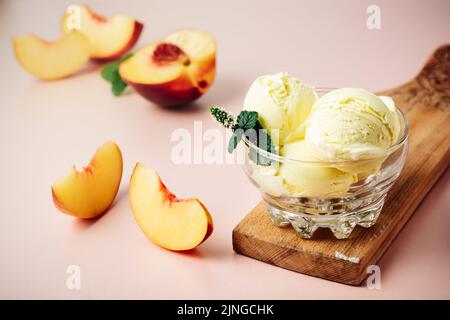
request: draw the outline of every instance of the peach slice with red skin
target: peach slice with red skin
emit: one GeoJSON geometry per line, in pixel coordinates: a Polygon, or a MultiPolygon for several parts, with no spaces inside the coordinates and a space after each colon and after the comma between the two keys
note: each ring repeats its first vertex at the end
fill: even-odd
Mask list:
{"type": "Polygon", "coordinates": [[[81,171],[77,171],[74,165],[68,174],[52,185],[52,196],[55,206],[62,212],[73,216],[79,218],[87,219],[96,217],[106,212],[113,202],[119,189],[122,174],[123,164],[121,152],[118,146],[113,142],[107,142],[98,148],[91,160],[88,166],[81,171]]]}
{"type": "Polygon", "coordinates": [[[44,80],[53,80],[63,78],[71,75],[81,69],[89,59],[90,55],[90,45],[88,40],[84,35],[77,31],[73,31],[65,35],[57,41],[46,41],[32,34],[13,38],[13,44],[16,57],[21,66],[32,75],[44,80]]]}
{"type": "MultiPolygon", "coordinates": [[[[118,59],[129,51],[137,42],[143,29],[143,24],[130,17],[122,15],[117,15],[109,19],[96,13],[88,6],[79,6],[80,22],[79,27],[79,31],[85,35],[89,39],[92,49],[92,58],[101,61],[108,61],[118,59]]],[[[70,32],[73,26],[69,22],[71,14],[66,13],[63,18],[62,23],[62,29],[64,33],[70,32]]]]}
{"type": "Polygon", "coordinates": [[[119,68],[119,72],[123,80],[133,87],[137,92],[147,99],[158,104],[166,106],[172,106],[184,104],[191,102],[198,98],[209,89],[215,78],[216,62],[216,46],[214,38],[209,33],[190,30],[181,30],[170,34],[163,40],[149,45],[140,50],[132,57],[121,64],[119,68]]]}
{"type": "Polygon", "coordinates": [[[211,234],[213,230],[213,221],[211,215],[201,201],[195,198],[183,199],[179,199],[167,189],[156,172],[137,163],[132,175],[129,188],[130,205],[135,218],[138,224],[147,237],[154,243],[161,247],[175,251],[181,251],[193,249],[206,240],[211,234]]]}

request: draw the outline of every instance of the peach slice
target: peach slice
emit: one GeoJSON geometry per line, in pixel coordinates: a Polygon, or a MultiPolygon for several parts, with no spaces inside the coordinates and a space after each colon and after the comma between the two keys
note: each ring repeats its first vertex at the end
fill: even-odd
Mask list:
{"type": "Polygon", "coordinates": [[[64,36],[60,39],[52,42],[44,40],[32,34],[13,38],[13,44],[16,57],[21,66],[32,75],[45,80],[52,80],[66,77],[76,72],[82,68],[89,59],[90,55],[90,45],[88,40],[84,35],[77,31],[73,31],[64,36]]]}
{"type": "Polygon", "coordinates": [[[130,202],[133,213],[137,222],[142,230],[149,239],[160,247],[175,251],[189,250],[195,248],[209,237],[213,230],[213,221],[211,216],[205,206],[199,200],[194,198],[184,199],[179,199],[167,189],[156,172],[137,163],[131,178],[129,190],[130,202]]]}
{"type": "MultiPolygon", "coordinates": [[[[99,15],[93,11],[89,6],[79,6],[80,30],[90,41],[92,49],[92,58],[106,61],[118,59],[132,48],[138,40],[143,28],[143,24],[129,17],[122,15],[117,15],[109,19],[99,15]]],[[[70,22],[70,14],[66,13],[63,18],[62,23],[62,29],[64,33],[70,32],[73,27],[70,22]]]]}
{"type": "Polygon", "coordinates": [[[122,175],[122,169],[123,165],[121,152],[118,146],[113,142],[107,142],[97,149],[88,166],[84,168],[81,172],[76,170],[74,165],[68,174],[52,185],[52,194],[54,203],[59,210],[75,217],[84,219],[93,218],[102,214],[110,207],[118,191],[122,175]]]}
{"type": "Polygon", "coordinates": [[[162,41],[148,45],[139,51],[132,57],[121,64],[119,68],[119,72],[123,80],[129,84],[140,94],[147,99],[161,105],[172,106],[191,102],[199,97],[208,90],[214,80],[216,67],[216,46],[214,38],[208,33],[190,30],[182,30],[170,34],[162,41]]]}

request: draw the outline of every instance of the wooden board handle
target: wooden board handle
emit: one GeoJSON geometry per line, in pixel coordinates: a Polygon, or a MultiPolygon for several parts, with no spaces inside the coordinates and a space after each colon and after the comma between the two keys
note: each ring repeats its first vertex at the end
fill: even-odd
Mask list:
{"type": "Polygon", "coordinates": [[[443,45],[435,51],[428,61],[414,79],[396,88],[381,92],[381,94],[391,96],[405,113],[417,106],[427,106],[437,108],[450,113],[450,45],[443,45]]]}

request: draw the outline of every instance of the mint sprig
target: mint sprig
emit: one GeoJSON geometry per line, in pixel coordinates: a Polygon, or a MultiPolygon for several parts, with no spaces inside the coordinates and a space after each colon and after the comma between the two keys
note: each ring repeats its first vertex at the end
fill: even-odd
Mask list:
{"type": "MultiPolygon", "coordinates": [[[[259,116],[258,112],[245,110],[241,111],[235,120],[232,114],[218,107],[211,107],[209,110],[214,119],[220,123],[226,128],[231,129],[233,132],[228,145],[228,152],[231,153],[235,150],[241,140],[244,137],[264,151],[275,154],[276,150],[270,137],[263,128],[259,120],[259,116]]],[[[258,165],[267,166],[273,162],[270,158],[266,157],[253,148],[249,148],[249,158],[258,165]]]]}
{"type": "Polygon", "coordinates": [[[219,107],[211,107],[209,110],[214,119],[221,124],[222,124],[223,127],[231,129],[233,128],[235,124],[235,120],[232,114],[219,107]]]}
{"type": "Polygon", "coordinates": [[[128,85],[124,82],[119,73],[119,67],[121,63],[133,56],[133,54],[129,53],[121,58],[120,60],[109,63],[102,69],[101,74],[102,78],[111,83],[111,89],[114,96],[120,96],[127,86],[128,85]]]}

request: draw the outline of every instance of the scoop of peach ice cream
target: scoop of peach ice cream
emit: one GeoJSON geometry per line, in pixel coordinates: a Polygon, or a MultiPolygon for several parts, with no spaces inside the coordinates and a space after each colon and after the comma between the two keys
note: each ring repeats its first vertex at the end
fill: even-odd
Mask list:
{"type": "Polygon", "coordinates": [[[323,161],[357,160],[377,157],[383,155],[386,149],[391,146],[398,140],[399,124],[395,113],[385,104],[381,98],[363,89],[344,88],[329,92],[320,98],[314,105],[306,125],[305,141],[308,147],[315,156],[323,161]]]}
{"type": "Polygon", "coordinates": [[[291,136],[303,137],[303,123],[308,116],[314,103],[318,97],[313,87],[302,82],[286,73],[279,73],[272,75],[266,75],[258,77],[252,84],[245,98],[244,105],[244,110],[257,111],[259,115],[259,119],[264,129],[268,131],[275,145],[283,145],[291,136]]]}
{"type": "Polygon", "coordinates": [[[328,167],[325,163],[321,164],[313,163],[319,161],[307,148],[304,139],[284,145],[279,154],[286,158],[279,168],[279,174],[283,179],[290,193],[297,196],[314,196],[337,195],[345,194],[348,190],[351,184],[357,181],[356,175],[344,172],[332,167],[328,167]]]}

